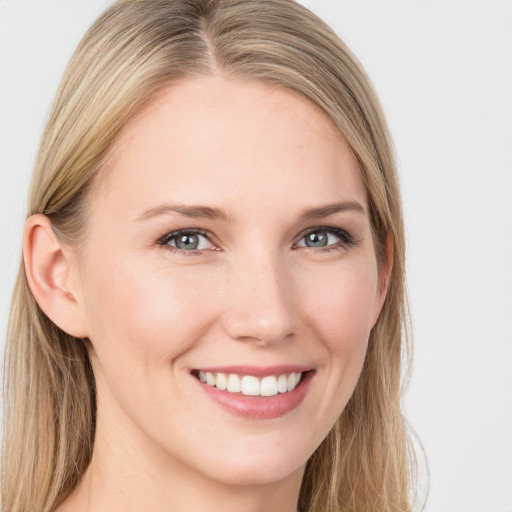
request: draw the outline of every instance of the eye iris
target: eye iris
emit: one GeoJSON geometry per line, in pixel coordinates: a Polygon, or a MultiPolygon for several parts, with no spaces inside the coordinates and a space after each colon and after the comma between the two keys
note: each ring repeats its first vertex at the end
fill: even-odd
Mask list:
{"type": "Polygon", "coordinates": [[[199,236],[192,234],[182,234],[177,237],[175,241],[177,248],[185,250],[193,250],[198,248],[199,242],[199,236]]]}
{"type": "Polygon", "coordinates": [[[326,232],[320,231],[318,232],[308,233],[310,234],[306,235],[305,240],[306,246],[311,247],[326,247],[328,240],[328,236],[326,232]]]}

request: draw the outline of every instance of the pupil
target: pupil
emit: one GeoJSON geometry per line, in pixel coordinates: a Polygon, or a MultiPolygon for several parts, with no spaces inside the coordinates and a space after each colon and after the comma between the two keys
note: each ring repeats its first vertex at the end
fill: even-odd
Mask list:
{"type": "Polygon", "coordinates": [[[327,245],[327,236],[325,232],[318,232],[314,233],[310,233],[310,234],[306,236],[306,245],[309,247],[323,247],[327,245]]]}
{"type": "Polygon", "coordinates": [[[182,235],[177,238],[176,242],[176,246],[180,249],[191,250],[193,250],[197,248],[199,243],[199,240],[197,235],[182,235]]]}

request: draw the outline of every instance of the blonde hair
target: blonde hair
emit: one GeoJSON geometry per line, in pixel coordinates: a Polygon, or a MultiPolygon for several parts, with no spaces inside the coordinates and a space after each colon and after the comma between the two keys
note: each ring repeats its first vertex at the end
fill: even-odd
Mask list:
{"type": "MultiPolygon", "coordinates": [[[[359,164],[367,191],[376,250],[380,262],[385,263],[387,238],[392,241],[394,256],[384,308],[370,336],[368,352],[355,392],[332,430],[308,462],[298,503],[304,511],[373,512],[409,511],[415,463],[411,455],[406,424],[401,411],[401,389],[408,360],[407,313],[404,283],[404,260],[405,244],[400,196],[391,141],[379,103],[364,70],[342,41],[316,16],[292,0],[121,0],[112,5],[87,32],[66,70],[43,135],[30,191],[29,214],[43,213],[51,219],[57,236],[66,243],[79,244],[86,220],[86,195],[109,150],[126,123],[171,82],[184,78],[219,73],[247,79],[263,80],[297,92],[324,111],[346,138],[359,164]]],[[[85,340],[74,338],[56,327],[41,311],[30,292],[22,265],[13,295],[5,359],[5,424],[2,466],[2,511],[51,512],[67,497],[79,481],[91,458],[95,425],[95,385],[85,340]]]]}

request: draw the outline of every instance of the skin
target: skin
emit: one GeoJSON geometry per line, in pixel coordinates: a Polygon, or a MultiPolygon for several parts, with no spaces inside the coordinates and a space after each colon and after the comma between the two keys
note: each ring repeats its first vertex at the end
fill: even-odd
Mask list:
{"type": "MultiPolygon", "coordinates": [[[[97,430],[92,461],[82,482],[58,512],[112,511],[295,511],[305,463],[332,427],[354,390],[365,356],[369,334],[378,317],[385,296],[385,271],[378,266],[371,234],[366,193],[357,165],[342,136],[323,113],[293,92],[256,81],[236,80],[213,76],[173,84],[124,129],[94,185],[89,201],[85,240],[80,250],[58,246],[44,217],[33,217],[27,225],[26,248],[37,271],[38,257],[45,261],[39,274],[49,282],[39,297],[42,307],[59,326],[90,340],[90,352],[97,384],[98,402],[97,430]],[[305,398],[297,408],[275,419],[256,419],[237,416],[225,410],[204,393],[192,369],[244,364],[256,366],[299,364],[315,369],[305,398]],[[208,234],[197,251],[179,252],[170,244],[158,243],[165,234],[182,229],[200,229],[208,234]],[[327,247],[307,247],[303,236],[325,226],[351,234],[350,243],[330,231],[327,247]],[[170,205],[218,208],[224,216],[194,217],[160,207],[170,205]],[[351,208],[335,212],[317,212],[317,218],[301,218],[305,210],[350,201],[351,208]]],[[[31,287],[37,291],[37,272],[31,287]]]]}

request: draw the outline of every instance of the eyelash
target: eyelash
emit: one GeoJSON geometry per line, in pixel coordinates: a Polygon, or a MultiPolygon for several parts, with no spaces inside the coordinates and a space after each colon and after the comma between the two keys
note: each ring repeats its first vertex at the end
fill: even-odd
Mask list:
{"type": "MultiPolygon", "coordinates": [[[[299,236],[298,241],[302,241],[307,235],[320,232],[328,233],[335,236],[340,239],[340,242],[322,247],[315,248],[317,251],[326,252],[333,250],[341,250],[356,245],[357,241],[346,231],[342,229],[329,226],[317,226],[319,227],[310,228],[306,230],[299,236]]],[[[312,248],[314,247],[303,246],[299,247],[312,248]]]]}
{"type": "Polygon", "coordinates": [[[180,236],[189,235],[198,235],[202,236],[207,239],[210,243],[214,243],[211,240],[211,235],[206,231],[199,229],[182,229],[184,230],[179,230],[168,233],[158,240],[158,245],[162,246],[176,253],[189,255],[198,254],[201,252],[201,249],[185,250],[169,245],[169,242],[176,239],[180,236]]]}
{"type": "MultiPolygon", "coordinates": [[[[302,241],[308,234],[323,232],[333,235],[340,239],[340,242],[322,247],[297,246],[300,248],[305,248],[314,249],[319,252],[327,252],[333,250],[341,250],[356,245],[357,243],[353,236],[343,229],[326,226],[317,226],[319,227],[310,228],[301,233],[294,245],[296,248],[298,242],[302,241]]],[[[177,247],[173,247],[168,243],[176,239],[181,235],[198,235],[203,237],[213,244],[210,233],[202,229],[186,229],[174,231],[166,234],[157,241],[158,245],[165,247],[173,252],[181,254],[190,255],[199,254],[203,249],[184,250],[177,247]]]]}

